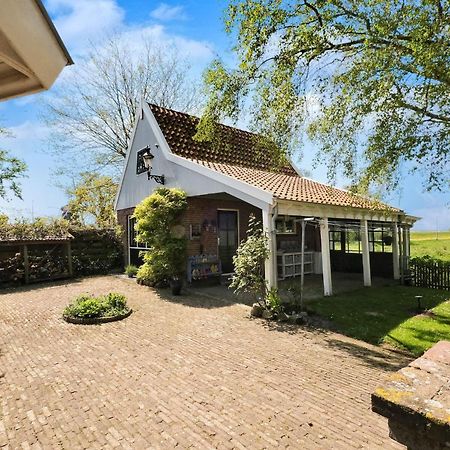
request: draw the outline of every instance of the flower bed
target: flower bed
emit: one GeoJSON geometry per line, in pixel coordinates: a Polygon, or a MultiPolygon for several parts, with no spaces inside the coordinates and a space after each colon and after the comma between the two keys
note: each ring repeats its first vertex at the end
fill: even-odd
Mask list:
{"type": "Polygon", "coordinates": [[[85,294],[79,296],[63,310],[63,319],[70,323],[83,324],[93,324],[110,322],[123,319],[127,317],[131,314],[132,310],[128,307],[126,299],[124,295],[117,293],[110,293],[106,295],[97,297],[85,294]]]}

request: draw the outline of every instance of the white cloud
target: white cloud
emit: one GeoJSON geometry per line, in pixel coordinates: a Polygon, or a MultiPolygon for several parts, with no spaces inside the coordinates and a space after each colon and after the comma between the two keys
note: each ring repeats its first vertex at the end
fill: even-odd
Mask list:
{"type": "Polygon", "coordinates": [[[78,53],[91,41],[95,41],[102,35],[118,28],[123,25],[124,13],[115,0],[48,0],[46,3],[48,10],[54,20],[55,25],[63,40],[71,52],[78,53]]]}
{"type": "Polygon", "coordinates": [[[123,39],[128,39],[141,36],[152,40],[157,45],[162,45],[173,46],[178,50],[180,54],[188,58],[203,62],[213,56],[212,46],[208,42],[191,39],[179,35],[175,35],[168,33],[165,27],[161,25],[154,25],[143,28],[139,28],[123,33],[123,39]]]}
{"type": "Polygon", "coordinates": [[[162,21],[182,20],[186,18],[183,6],[177,5],[172,6],[165,3],[161,3],[157,8],[151,11],[150,16],[155,19],[162,21]]]}

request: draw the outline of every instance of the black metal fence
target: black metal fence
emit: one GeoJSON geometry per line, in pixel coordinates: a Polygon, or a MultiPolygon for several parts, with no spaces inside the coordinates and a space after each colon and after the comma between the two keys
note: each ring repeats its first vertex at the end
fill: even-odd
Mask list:
{"type": "Polygon", "coordinates": [[[410,260],[410,268],[412,280],[415,286],[437,289],[450,290],[450,262],[424,258],[416,258],[410,260]]]}

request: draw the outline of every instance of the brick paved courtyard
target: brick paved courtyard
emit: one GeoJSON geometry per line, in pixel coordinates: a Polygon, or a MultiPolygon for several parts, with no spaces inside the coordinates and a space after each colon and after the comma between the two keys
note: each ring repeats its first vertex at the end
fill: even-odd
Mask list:
{"type": "Polygon", "coordinates": [[[281,326],[250,319],[248,306],[191,295],[174,300],[164,293],[164,299],[150,289],[138,286],[129,280],[111,276],[85,279],[77,282],[41,285],[21,290],[0,292],[0,447],[53,449],[98,448],[246,448],[341,449],[360,448],[379,449],[402,448],[389,440],[386,421],[370,411],[370,393],[386,372],[405,365],[406,361],[373,347],[337,334],[308,331],[298,327],[281,326]],[[123,292],[135,312],[124,321],[96,326],[78,326],[65,323],[61,318],[62,309],[74,295],[85,292],[100,294],[110,291],[123,292]]]}

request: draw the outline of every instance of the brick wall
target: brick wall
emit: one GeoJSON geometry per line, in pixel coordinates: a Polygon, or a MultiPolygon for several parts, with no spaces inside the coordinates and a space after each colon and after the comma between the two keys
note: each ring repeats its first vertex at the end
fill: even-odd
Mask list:
{"type": "MultiPolygon", "coordinates": [[[[182,219],[182,223],[186,229],[186,235],[189,236],[191,225],[196,226],[200,225],[201,233],[198,239],[188,239],[188,256],[198,255],[203,253],[217,255],[218,245],[217,236],[217,211],[221,209],[231,209],[239,211],[239,239],[242,240],[246,237],[246,233],[250,214],[254,214],[258,220],[262,220],[261,210],[247,203],[237,199],[215,199],[196,197],[191,197],[187,199],[188,203],[188,207],[182,219]],[[203,226],[207,220],[208,226],[203,226]]],[[[118,222],[125,231],[123,235],[124,255],[125,264],[128,264],[128,241],[126,233],[127,229],[127,216],[133,214],[134,208],[125,209],[117,211],[118,222]]]]}
{"type": "Polygon", "coordinates": [[[208,199],[196,197],[188,198],[188,208],[183,217],[183,223],[186,227],[188,234],[190,225],[201,225],[201,235],[199,239],[188,240],[188,256],[203,254],[217,254],[218,245],[217,224],[217,211],[221,209],[227,209],[238,210],[239,222],[239,241],[245,239],[248,226],[248,223],[250,214],[254,214],[257,219],[261,221],[262,217],[261,210],[245,202],[239,200],[213,199],[208,199]],[[209,226],[205,227],[202,225],[208,222],[209,226]]]}

